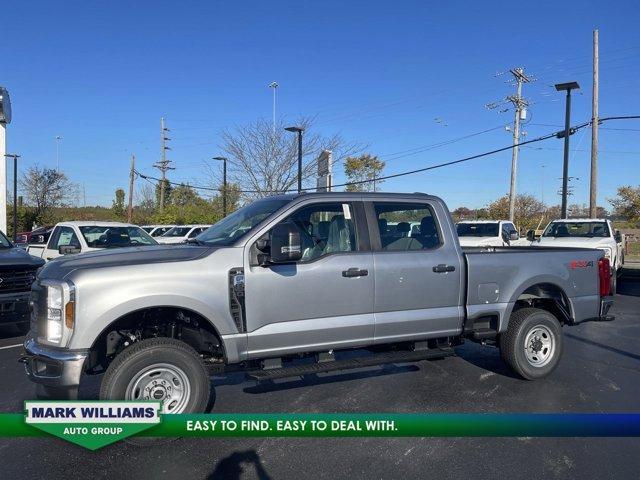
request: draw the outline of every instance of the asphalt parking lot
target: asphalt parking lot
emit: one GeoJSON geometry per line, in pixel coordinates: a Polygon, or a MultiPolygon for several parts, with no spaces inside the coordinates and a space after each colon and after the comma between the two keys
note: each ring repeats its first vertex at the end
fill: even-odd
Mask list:
{"type": "MultiPolygon", "coordinates": [[[[142,448],[122,443],[91,452],[57,439],[24,439],[0,439],[0,478],[156,478],[160,476],[186,478],[407,478],[553,478],[637,478],[640,470],[640,438],[525,438],[269,439],[180,439],[167,444],[142,448]]],[[[547,379],[530,383],[514,377],[501,361],[497,350],[469,343],[458,348],[456,357],[410,365],[397,365],[277,381],[261,388],[239,375],[215,379],[217,394],[215,412],[260,412],[640,412],[640,270],[623,276],[612,314],[617,316],[615,322],[591,323],[565,329],[565,352],[559,368],[547,379]]],[[[15,337],[9,328],[0,330],[0,412],[19,412],[25,399],[33,398],[33,386],[27,381],[18,362],[22,337],[15,337]]],[[[91,396],[93,386],[88,386],[84,394],[91,396]]]]}

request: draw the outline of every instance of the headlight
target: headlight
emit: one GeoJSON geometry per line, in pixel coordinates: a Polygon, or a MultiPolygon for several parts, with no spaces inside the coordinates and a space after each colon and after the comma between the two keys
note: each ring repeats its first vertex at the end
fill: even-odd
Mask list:
{"type": "Polygon", "coordinates": [[[46,343],[62,346],[66,346],[73,332],[75,318],[75,291],[74,287],[66,283],[51,282],[43,281],[42,286],[46,288],[46,331],[43,336],[46,343]]]}

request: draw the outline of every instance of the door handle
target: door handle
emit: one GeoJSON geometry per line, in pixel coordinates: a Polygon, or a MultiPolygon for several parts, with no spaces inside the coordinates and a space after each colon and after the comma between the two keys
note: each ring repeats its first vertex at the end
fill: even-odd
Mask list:
{"type": "Polygon", "coordinates": [[[433,267],[433,272],[436,273],[444,273],[451,272],[455,271],[455,266],[451,265],[441,264],[438,265],[433,267]]]}
{"type": "Polygon", "coordinates": [[[352,267],[344,271],[342,271],[342,276],[348,278],[358,277],[363,276],[367,276],[368,274],[368,270],[366,269],[360,269],[356,267],[352,267]]]}

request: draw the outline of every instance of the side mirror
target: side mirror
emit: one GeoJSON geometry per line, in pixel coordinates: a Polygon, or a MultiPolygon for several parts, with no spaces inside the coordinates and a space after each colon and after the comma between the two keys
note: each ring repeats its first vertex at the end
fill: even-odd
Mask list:
{"type": "Polygon", "coordinates": [[[509,236],[510,241],[514,241],[519,240],[519,234],[516,232],[511,232],[509,236]]]}
{"type": "Polygon", "coordinates": [[[287,222],[276,225],[271,231],[269,235],[270,251],[270,256],[269,261],[272,263],[287,263],[294,262],[302,258],[302,253],[299,227],[292,223],[287,222]]]}
{"type": "Polygon", "coordinates": [[[616,230],[614,238],[617,243],[621,243],[623,239],[622,240],[622,235],[620,231],[618,230],[616,230]]]}
{"type": "Polygon", "coordinates": [[[528,230],[526,236],[527,240],[532,242],[535,241],[535,232],[532,228],[531,230],[528,230]]]}
{"type": "Polygon", "coordinates": [[[61,255],[72,254],[80,253],[81,249],[75,246],[71,245],[61,245],[58,250],[58,251],[61,255]]]}

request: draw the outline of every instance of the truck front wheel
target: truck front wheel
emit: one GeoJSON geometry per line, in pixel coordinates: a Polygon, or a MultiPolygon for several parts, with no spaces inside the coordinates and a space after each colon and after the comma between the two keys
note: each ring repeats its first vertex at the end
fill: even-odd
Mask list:
{"type": "Polygon", "coordinates": [[[100,398],[106,400],[157,400],[162,402],[162,413],[200,413],[206,411],[211,391],[210,379],[202,360],[195,350],[184,342],[169,338],[158,337],[140,341],[125,349],[109,366],[101,383],[100,398]]]}
{"type": "Polygon", "coordinates": [[[560,361],[563,345],[562,328],[556,317],[547,311],[535,308],[524,308],[512,313],[507,331],[500,336],[500,349],[503,360],[517,373],[525,379],[533,380],[545,377],[553,371],[560,361]]]}

